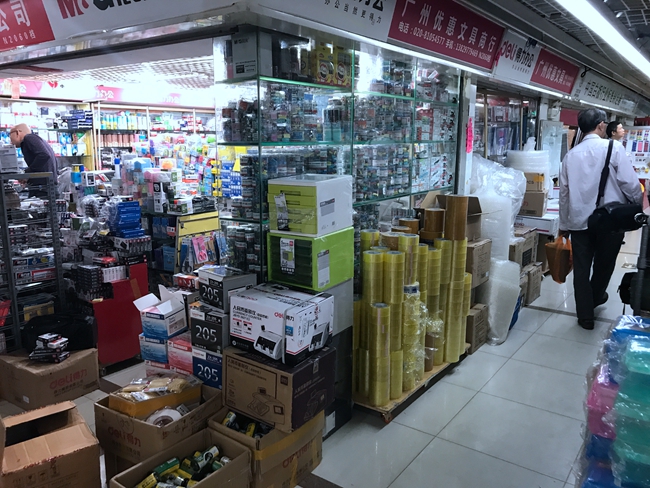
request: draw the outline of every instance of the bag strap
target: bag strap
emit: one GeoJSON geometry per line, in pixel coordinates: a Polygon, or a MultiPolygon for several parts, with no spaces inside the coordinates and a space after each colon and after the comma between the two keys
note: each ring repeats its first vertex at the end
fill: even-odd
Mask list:
{"type": "Polygon", "coordinates": [[[604,166],[602,171],[600,180],[599,185],[598,195],[596,201],[596,208],[598,208],[599,203],[604,194],[607,181],[610,171],[609,167],[613,148],[614,141],[610,139],[608,147],[608,150],[604,166]]]}

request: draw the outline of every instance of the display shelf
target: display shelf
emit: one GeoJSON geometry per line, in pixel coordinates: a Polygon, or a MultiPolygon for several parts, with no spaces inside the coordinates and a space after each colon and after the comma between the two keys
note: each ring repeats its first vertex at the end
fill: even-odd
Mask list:
{"type": "Polygon", "coordinates": [[[270,220],[266,219],[261,220],[259,219],[254,219],[238,218],[220,215],[220,220],[223,221],[235,222],[247,224],[253,224],[268,225],[270,220]]]}
{"type": "Polygon", "coordinates": [[[425,195],[432,191],[453,191],[453,185],[448,185],[450,186],[441,186],[443,187],[432,188],[428,190],[415,191],[410,193],[411,196],[418,196],[425,195]]]}
{"type": "Polygon", "coordinates": [[[302,142],[294,141],[288,142],[263,142],[259,144],[263,147],[298,147],[321,146],[348,146],[349,148],[350,142],[319,141],[306,141],[302,142]]]}
{"type": "Polygon", "coordinates": [[[259,144],[259,142],[253,141],[229,141],[227,142],[217,142],[217,145],[223,146],[234,147],[257,147],[259,144]]]}
{"type": "Polygon", "coordinates": [[[455,140],[417,140],[412,142],[415,144],[448,144],[452,143],[455,144],[458,142],[455,140]]]}
{"type": "Polygon", "coordinates": [[[369,91],[355,91],[354,94],[361,96],[375,96],[383,98],[388,98],[404,100],[409,101],[415,101],[415,98],[413,96],[409,96],[393,94],[379,92],[369,91]]]}
{"type": "MultiPolygon", "coordinates": [[[[393,200],[402,197],[410,197],[413,193],[407,190],[407,191],[389,196],[385,196],[364,200],[356,201],[352,204],[354,208],[366,205],[374,204],[390,200],[393,200]]],[[[430,191],[432,190],[427,190],[430,191]]]]}
{"type": "Polygon", "coordinates": [[[458,107],[460,103],[456,102],[446,102],[434,100],[430,100],[422,98],[417,98],[416,96],[415,101],[418,103],[425,103],[443,107],[458,107]]]}
{"type": "Polygon", "coordinates": [[[387,405],[379,407],[372,406],[368,403],[368,399],[358,394],[353,394],[353,400],[356,407],[362,410],[378,413],[383,418],[386,423],[390,423],[396,416],[409,406],[430,388],[459,365],[467,356],[470,345],[466,343],[465,353],[456,364],[444,363],[438,366],[434,366],[432,370],[424,373],[424,377],[415,388],[402,394],[400,398],[390,401],[387,405]]]}
{"type": "Polygon", "coordinates": [[[259,76],[260,81],[298,86],[308,88],[312,88],[336,92],[351,93],[353,89],[349,86],[340,86],[298,81],[299,80],[290,80],[278,78],[274,78],[265,76],[259,76]]]}
{"type": "Polygon", "coordinates": [[[355,141],[352,143],[356,146],[361,146],[384,145],[409,145],[413,143],[410,139],[404,140],[399,140],[379,139],[375,139],[367,141],[355,141]]]}

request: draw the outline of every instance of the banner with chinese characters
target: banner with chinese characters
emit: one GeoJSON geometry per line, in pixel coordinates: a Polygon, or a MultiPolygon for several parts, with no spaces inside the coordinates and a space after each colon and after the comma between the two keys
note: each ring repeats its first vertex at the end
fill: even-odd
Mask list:
{"type": "Polygon", "coordinates": [[[542,47],[537,43],[529,40],[507,29],[495,58],[493,73],[497,79],[508,81],[515,81],[523,83],[529,83],[542,47]]]}
{"type": "Polygon", "coordinates": [[[18,47],[48,42],[54,40],[53,32],[44,9],[43,0],[0,0],[0,51],[12,50],[18,47]]]}
{"type": "Polygon", "coordinates": [[[572,99],[600,105],[631,115],[635,114],[639,99],[636,94],[619,84],[603,77],[592,71],[587,71],[584,76],[578,78],[571,95],[572,99]]]}
{"type": "Polygon", "coordinates": [[[574,85],[580,72],[580,68],[572,63],[556,55],[545,49],[542,49],[538,58],[538,60],[531,78],[531,82],[546,88],[565,94],[571,94],[574,85]]]}
{"type": "Polygon", "coordinates": [[[429,50],[456,60],[490,70],[492,69],[495,56],[500,45],[504,32],[504,28],[474,12],[450,0],[398,0],[388,36],[390,39],[429,50]]]}
{"type": "Polygon", "coordinates": [[[329,25],[345,31],[385,42],[388,37],[388,33],[395,8],[396,0],[296,0],[292,1],[280,0],[259,0],[262,6],[268,7],[300,17],[329,25]]]}

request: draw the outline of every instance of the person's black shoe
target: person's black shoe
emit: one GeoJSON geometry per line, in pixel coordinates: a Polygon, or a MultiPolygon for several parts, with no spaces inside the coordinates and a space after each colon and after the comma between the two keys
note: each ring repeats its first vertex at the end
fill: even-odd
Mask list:
{"type": "Polygon", "coordinates": [[[593,330],[594,328],[594,320],[592,319],[578,319],[578,323],[583,329],[588,330],[593,330]]]}
{"type": "Polygon", "coordinates": [[[606,291],[601,299],[601,300],[595,302],[594,306],[597,307],[607,302],[608,298],[608,294],[606,291]]]}

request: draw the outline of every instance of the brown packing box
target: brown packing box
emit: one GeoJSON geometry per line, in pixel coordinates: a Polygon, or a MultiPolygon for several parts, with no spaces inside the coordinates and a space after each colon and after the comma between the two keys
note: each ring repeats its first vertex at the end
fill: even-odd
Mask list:
{"type": "Polygon", "coordinates": [[[525,305],[528,305],[534,302],[541,294],[541,283],[543,276],[541,263],[532,263],[524,268],[524,272],[527,274],[528,280],[525,305]]]}
{"type": "Polygon", "coordinates": [[[469,354],[472,354],[478,350],[487,341],[488,323],[488,305],[477,303],[471,308],[466,321],[466,340],[470,345],[469,354]]]}
{"type": "Polygon", "coordinates": [[[283,432],[289,433],[299,428],[332,403],[335,398],[335,377],[336,349],[329,347],[325,347],[293,368],[267,357],[231,348],[225,349],[223,362],[224,376],[224,405],[240,411],[246,415],[271,425],[283,432]]]}
{"type": "Polygon", "coordinates": [[[509,252],[509,260],[517,263],[524,267],[532,262],[536,261],[537,252],[538,234],[535,228],[523,226],[516,226],[514,234],[515,236],[514,243],[511,241],[509,252]]]}
{"type": "Polygon", "coordinates": [[[135,419],[109,408],[109,397],[105,398],[94,404],[96,434],[104,451],[117,457],[115,464],[119,466],[122,459],[133,464],[138,463],[207,427],[207,420],[217,412],[222,406],[222,400],[221,391],[202,385],[202,403],[182,418],[163,427],[158,427],[141,420],[135,419]]]}
{"type": "Polygon", "coordinates": [[[187,405],[198,404],[201,398],[201,385],[197,384],[196,386],[189,387],[178,393],[172,393],[138,402],[133,402],[121,397],[114,393],[109,394],[109,408],[115,411],[123,413],[131,417],[141,419],[145,419],[156,411],[166,407],[175,408],[183,404],[187,405]]]}
{"type": "MultiPolygon", "coordinates": [[[[480,239],[481,235],[481,219],[482,211],[478,197],[473,196],[469,196],[468,205],[468,213],[466,231],[466,236],[469,242],[480,239]]],[[[436,192],[429,192],[423,200],[419,208],[432,208],[436,206],[436,201],[440,208],[446,209],[446,195],[441,195],[436,192]]]]}
{"type": "Polygon", "coordinates": [[[526,180],[526,192],[540,192],[544,190],[545,184],[545,173],[524,173],[526,180]]]}
{"type": "Polygon", "coordinates": [[[548,197],[547,191],[533,192],[526,192],[522,204],[519,215],[538,217],[542,217],[546,214],[548,197]]]}
{"type": "Polygon", "coordinates": [[[0,377],[2,398],[26,410],[37,408],[67,400],[74,400],[99,388],[98,363],[97,349],[87,349],[89,350],[71,352],[67,360],[57,364],[40,363],[29,360],[26,352],[22,351],[0,356],[0,377]]]}
{"type": "Polygon", "coordinates": [[[248,447],[252,452],[253,488],[279,488],[296,486],[319,465],[322,459],[322,434],[324,426],[324,413],[322,412],[293,433],[287,434],[274,429],[268,434],[259,439],[255,439],[222,425],[222,421],[228,412],[229,408],[224,408],[208,422],[210,427],[248,447]]]}
{"type": "Polygon", "coordinates": [[[488,280],[489,276],[492,240],[488,239],[469,242],[467,245],[466,272],[471,273],[472,275],[472,288],[475,288],[488,280]]]}
{"type": "Polygon", "coordinates": [[[0,456],[2,464],[2,471],[0,479],[0,488],[100,488],[101,482],[99,457],[100,453],[99,444],[72,402],[63,402],[0,420],[0,456]]]}
{"type": "Polygon", "coordinates": [[[238,442],[211,429],[205,429],[146,459],[140,463],[110,479],[109,488],[133,488],[151,474],[154,468],[175,457],[181,459],[192,456],[197,450],[202,452],[215,445],[219,448],[220,454],[229,457],[231,461],[195,485],[198,488],[250,488],[251,474],[251,454],[249,450],[238,442]]]}

